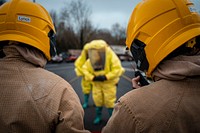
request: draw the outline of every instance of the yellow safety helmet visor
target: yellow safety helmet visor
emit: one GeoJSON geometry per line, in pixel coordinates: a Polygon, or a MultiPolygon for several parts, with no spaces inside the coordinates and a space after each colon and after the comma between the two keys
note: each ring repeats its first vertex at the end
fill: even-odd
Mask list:
{"type": "Polygon", "coordinates": [[[192,38],[196,36],[200,35],[200,4],[199,0],[144,0],[139,3],[133,11],[128,24],[127,31],[126,45],[131,51],[135,59],[136,59],[137,67],[146,71],[149,76],[152,72],[161,61],[168,55],[183,44],[192,38]]]}
{"type": "Polygon", "coordinates": [[[50,50],[50,44],[56,43],[55,42],[55,29],[51,18],[47,11],[40,5],[27,0],[12,0],[10,1],[5,3],[1,6],[0,7],[0,41],[10,41],[8,40],[16,41],[32,46],[40,50],[46,57],[49,61],[51,59],[50,50]]]}

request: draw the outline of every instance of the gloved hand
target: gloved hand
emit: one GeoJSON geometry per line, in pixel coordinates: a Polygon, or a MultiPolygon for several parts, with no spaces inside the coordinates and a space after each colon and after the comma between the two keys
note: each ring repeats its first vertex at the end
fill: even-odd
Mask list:
{"type": "Polygon", "coordinates": [[[99,76],[95,76],[93,79],[93,81],[103,81],[107,80],[106,76],[105,75],[101,75],[99,76]]]}

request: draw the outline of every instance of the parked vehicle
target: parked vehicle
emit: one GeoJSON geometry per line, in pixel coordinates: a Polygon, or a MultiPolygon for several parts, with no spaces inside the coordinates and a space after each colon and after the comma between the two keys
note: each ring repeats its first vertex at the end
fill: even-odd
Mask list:
{"type": "Polygon", "coordinates": [[[63,59],[63,61],[68,62],[73,62],[79,57],[77,55],[73,55],[69,53],[65,52],[63,52],[59,54],[63,59]]]}
{"type": "Polygon", "coordinates": [[[110,46],[119,58],[121,61],[133,61],[134,60],[130,52],[126,47],[126,46],[112,45],[110,45],[110,46]]]}
{"type": "Polygon", "coordinates": [[[74,62],[78,57],[79,56],[73,55],[69,55],[68,57],[64,59],[66,62],[74,62]]]}
{"type": "Polygon", "coordinates": [[[61,56],[57,55],[56,55],[53,57],[52,58],[50,62],[53,63],[59,63],[63,62],[63,58],[61,56]]]}

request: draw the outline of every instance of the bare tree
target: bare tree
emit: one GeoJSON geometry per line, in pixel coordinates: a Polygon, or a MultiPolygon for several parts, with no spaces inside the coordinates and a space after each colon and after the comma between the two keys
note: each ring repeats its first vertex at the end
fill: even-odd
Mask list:
{"type": "Polygon", "coordinates": [[[58,51],[66,51],[69,49],[82,49],[85,44],[90,41],[96,39],[102,39],[113,45],[119,45],[124,43],[125,41],[125,28],[124,28],[118,24],[117,23],[112,26],[112,30],[110,31],[106,29],[102,29],[94,28],[94,27],[91,22],[90,17],[92,13],[91,8],[86,4],[84,0],[73,0],[73,1],[66,3],[64,3],[64,6],[60,13],[60,21],[57,21],[56,14],[55,12],[51,12],[51,15],[53,19],[56,24],[57,30],[57,45],[58,51]]]}
{"type": "Polygon", "coordinates": [[[121,26],[119,23],[114,23],[116,24],[113,24],[111,29],[112,33],[112,35],[115,39],[115,43],[116,45],[120,45],[124,44],[126,36],[126,28],[121,26]]]}
{"type": "Polygon", "coordinates": [[[99,29],[94,32],[96,33],[93,33],[90,41],[94,39],[102,39],[108,43],[109,45],[113,45],[114,44],[114,40],[113,36],[112,36],[110,31],[107,29],[99,29]]]}
{"type": "Polygon", "coordinates": [[[53,21],[55,27],[57,30],[57,28],[59,24],[58,16],[55,10],[51,10],[50,13],[50,15],[53,21]]]}
{"type": "Polygon", "coordinates": [[[61,13],[61,17],[62,19],[65,23],[67,27],[72,27],[73,30],[77,36],[78,41],[76,41],[80,44],[78,44],[79,48],[83,48],[84,44],[86,43],[93,32],[93,28],[91,22],[89,18],[92,12],[91,11],[87,4],[86,4],[84,0],[74,0],[69,3],[66,3],[64,8],[63,9],[61,13]]]}

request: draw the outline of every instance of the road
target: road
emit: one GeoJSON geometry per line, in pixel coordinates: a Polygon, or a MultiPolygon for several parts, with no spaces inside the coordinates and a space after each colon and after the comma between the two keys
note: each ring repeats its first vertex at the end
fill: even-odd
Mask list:
{"type": "MultiPolygon", "coordinates": [[[[47,64],[45,68],[46,69],[60,76],[70,83],[78,95],[80,99],[81,103],[83,103],[83,94],[81,88],[81,77],[77,77],[74,70],[74,63],[66,63],[62,62],[64,63],[52,64],[47,64]]],[[[106,123],[109,118],[108,112],[106,108],[103,108],[102,117],[102,121],[100,125],[93,125],[93,121],[95,116],[95,107],[92,98],[92,96],[90,96],[89,101],[89,108],[85,109],[85,115],[84,119],[85,127],[86,129],[92,131],[90,132],[96,133],[100,132],[103,127],[106,123]]],[[[117,99],[129,91],[132,90],[131,82],[131,78],[135,77],[134,76],[134,72],[132,68],[132,64],[134,63],[125,61],[123,62],[122,63],[123,68],[124,67],[126,71],[125,72],[121,77],[118,85],[117,92],[117,99]]]]}

